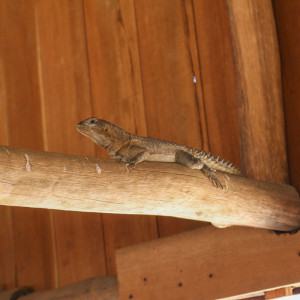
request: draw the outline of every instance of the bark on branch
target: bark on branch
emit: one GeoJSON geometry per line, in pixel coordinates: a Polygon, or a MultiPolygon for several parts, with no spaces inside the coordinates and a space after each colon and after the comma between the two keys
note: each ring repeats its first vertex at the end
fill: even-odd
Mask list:
{"type": "Polygon", "coordinates": [[[292,230],[300,227],[300,200],[298,194],[294,188],[288,185],[274,184],[241,177],[218,174],[219,178],[228,187],[222,190],[215,188],[201,172],[189,169],[180,165],[164,163],[143,163],[128,172],[123,164],[112,160],[20,149],[0,146],[0,204],[4,205],[93,212],[171,216],[209,222],[220,226],[239,225],[280,230],[292,230]]]}

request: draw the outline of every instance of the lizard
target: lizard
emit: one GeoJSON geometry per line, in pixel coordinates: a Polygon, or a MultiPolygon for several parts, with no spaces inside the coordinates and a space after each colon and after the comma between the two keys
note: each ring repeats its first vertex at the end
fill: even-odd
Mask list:
{"type": "Polygon", "coordinates": [[[208,179],[218,188],[224,188],[219,180],[215,175],[216,170],[229,174],[236,175],[241,175],[240,170],[231,164],[209,153],[182,145],[171,142],[165,140],[139,136],[130,133],[116,125],[104,120],[93,117],[81,121],[77,125],[77,129],[80,133],[94,141],[98,145],[105,149],[111,158],[116,159],[126,163],[126,168],[128,164],[134,166],[144,161],[161,162],[171,162],[181,164],[189,168],[201,170],[208,179]]]}

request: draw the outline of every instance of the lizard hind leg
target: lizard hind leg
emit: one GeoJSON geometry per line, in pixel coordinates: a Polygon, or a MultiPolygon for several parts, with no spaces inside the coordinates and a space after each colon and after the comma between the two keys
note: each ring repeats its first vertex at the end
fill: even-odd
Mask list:
{"type": "Polygon", "coordinates": [[[184,165],[189,168],[194,169],[198,169],[202,171],[203,173],[212,183],[214,185],[218,188],[219,187],[223,190],[223,186],[219,180],[215,175],[213,170],[209,168],[206,164],[204,164],[200,158],[195,157],[189,153],[182,150],[176,152],[176,154],[175,158],[176,162],[184,165]]]}

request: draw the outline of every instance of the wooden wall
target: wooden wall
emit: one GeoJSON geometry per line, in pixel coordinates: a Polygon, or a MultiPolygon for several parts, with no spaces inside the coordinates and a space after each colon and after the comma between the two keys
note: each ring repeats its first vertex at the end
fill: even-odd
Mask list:
{"type": "MultiPolygon", "coordinates": [[[[209,151],[240,166],[239,133],[233,56],[225,0],[137,0],[68,0],[0,0],[0,144],[42,150],[91,156],[107,157],[106,153],[76,131],[75,126],[80,120],[93,116],[108,120],[136,134],[166,139],[209,151]]],[[[4,207],[0,207],[0,283],[6,288],[27,285],[40,289],[57,287],[95,276],[116,273],[114,253],[116,248],[172,234],[204,225],[203,223],[162,217],[97,214],[4,207]]],[[[299,155],[300,109],[299,101],[300,63],[299,47],[300,3],[296,0],[274,0],[273,4],[276,18],[282,62],[284,95],[290,168],[292,183],[300,189],[299,155]]]]}

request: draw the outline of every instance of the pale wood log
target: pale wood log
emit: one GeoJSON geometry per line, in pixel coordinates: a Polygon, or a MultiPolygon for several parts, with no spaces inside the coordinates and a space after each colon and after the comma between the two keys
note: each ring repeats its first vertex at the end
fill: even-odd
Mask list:
{"type": "Polygon", "coordinates": [[[146,300],[151,299],[216,299],[228,297],[233,300],[242,298],[231,296],[257,292],[261,292],[281,286],[299,286],[300,276],[299,270],[300,266],[300,233],[279,235],[267,230],[242,227],[235,227],[223,229],[218,229],[210,226],[195,230],[117,250],[116,257],[118,276],[120,300],[129,298],[146,300]]]}
{"type": "Polygon", "coordinates": [[[155,163],[142,163],[128,173],[123,163],[107,159],[101,159],[13,148],[0,146],[0,204],[4,205],[95,212],[170,216],[211,222],[217,225],[241,225],[280,230],[292,230],[300,227],[300,201],[297,191],[291,186],[268,183],[237,176],[226,176],[218,174],[223,183],[228,187],[223,189],[216,189],[202,173],[177,164],[155,163]]]}
{"type": "Polygon", "coordinates": [[[43,291],[38,292],[30,294],[22,298],[22,300],[47,300],[58,299],[67,300],[71,299],[84,300],[88,299],[91,300],[115,300],[119,299],[118,294],[118,289],[117,280],[116,276],[106,276],[104,277],[92,278],[70,285],[64,287],[51,290],[43,291]]]}

